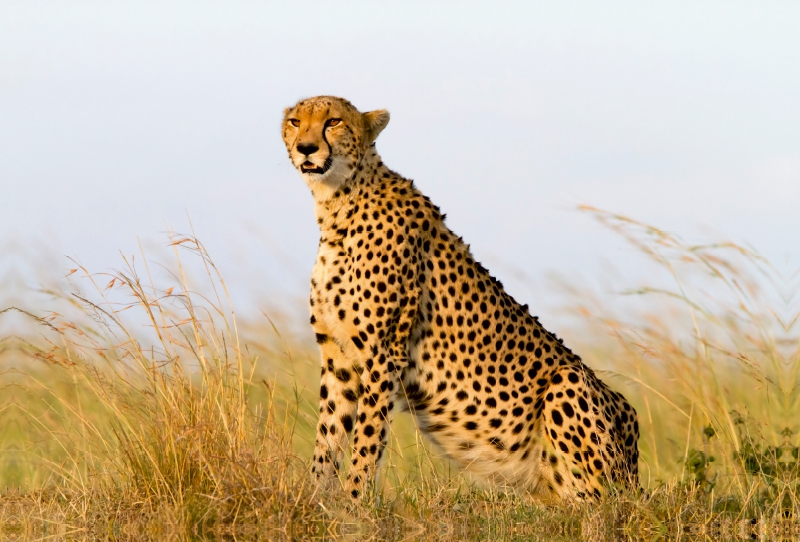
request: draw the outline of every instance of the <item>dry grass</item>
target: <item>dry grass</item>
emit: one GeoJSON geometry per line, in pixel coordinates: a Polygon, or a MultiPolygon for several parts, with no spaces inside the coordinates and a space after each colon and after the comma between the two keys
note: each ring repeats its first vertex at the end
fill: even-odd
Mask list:
{"type": "Polygon", "coordinates": [[[93,274],[78,264],[68,279],[45,290],[50,311],[7,310],[2,318],[16,318],[26,332],[0,342],[4,382],[1,481],[7,489],[0,497],[2,533],[24,539],[45,538],[183,539],[204,536],[281,539],[572,540],[759,538],[775,538],[799,529],[797,415],[798,340],[793,309],[780,275],[752,251],[734,245],[690,246],[664,231],[592,209],[586,210],[624,236],[672,280],[671,289],[658,282],[632,291],[626,302],[571,289],[566,297],[576,316],[566,341],[630,399],[640,413],[643,493],[609,493],[598,506],[544,507],[509,489],[482,486],[464,477],[422,439],[408,415],[396,419],[380,492],[358,507],[337,492],[320,494],[308,475],[316,412],[317,366],[315,346],[290,333],[291,318],[274,316],[237,322],[223,280],[202,245],[193,236],[172,236],[175,259],[166,267],[128,259],[120,272],[93,274]]]}

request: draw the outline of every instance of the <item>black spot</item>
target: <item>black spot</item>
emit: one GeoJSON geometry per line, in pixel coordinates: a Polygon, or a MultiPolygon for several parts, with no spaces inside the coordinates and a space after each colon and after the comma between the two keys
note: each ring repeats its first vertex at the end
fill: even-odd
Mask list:
{"type": "Polygon", "coordinates": [[[572,418],[575,415],[573,407],[567,402],[563,402],[565,403],[562,403],[562,409],[564,413],[568,418],[572,418]]]}
{"type": "Polygon", "coordinates": [[[562,426],[563,424],[563,418],[560,412],[556,410],[553,410],[551,415],[554,423],[558,426],[562,426]]]}

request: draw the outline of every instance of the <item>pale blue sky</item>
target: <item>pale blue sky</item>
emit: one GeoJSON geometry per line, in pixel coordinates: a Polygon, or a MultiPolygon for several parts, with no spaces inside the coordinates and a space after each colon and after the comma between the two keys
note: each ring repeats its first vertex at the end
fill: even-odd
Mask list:
{"type": "Polygon", "coordinates": [[[722,236],[753,245],[777,264],[793,271],[800,260],[800,2],[395,2],[62,2],[3,1],[0,5],[0,229],[6,272],[26,245],[76,256],[96,271],[120,265],[119,250],[132,254],[139,239],[164,244],[165,223],[186,231],[185,209],[239,297],[288,285],[288,294],[304,294],[317,242],[311,195],[288,161],[278,130],[282,109],[303,97],[319,94],[343,95],[363,110],[388,108],[393,118],[377,143],[387,165],[413,179],[448,215],[448,222],[523,302],[536,301],[536,288],[515,279],[513,269],[523,269],[535,282],[551,270],[595,281],[605,260],[632,274],[641,269],[638,256],[574,208],[582,202],[629,215],[691,238],[712,239],[722,236]]]}

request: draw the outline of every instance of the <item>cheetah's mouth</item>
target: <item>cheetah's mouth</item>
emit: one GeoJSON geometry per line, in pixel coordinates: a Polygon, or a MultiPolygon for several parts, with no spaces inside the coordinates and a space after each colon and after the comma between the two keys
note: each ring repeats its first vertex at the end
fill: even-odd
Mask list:
{"type": "Polygon", "coordinates": [[[332,165],[332,160],[330,155],[322,166],[318,166],[310,161],[308,160],[301,164],[300,168],[302,173],[306,173],[325,174],[329,170],[332,165]]]}

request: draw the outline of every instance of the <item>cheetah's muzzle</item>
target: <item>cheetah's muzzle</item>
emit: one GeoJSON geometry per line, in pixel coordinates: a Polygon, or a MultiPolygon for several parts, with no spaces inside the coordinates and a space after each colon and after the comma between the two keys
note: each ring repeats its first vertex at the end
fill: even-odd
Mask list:
{"type": "Polygon", "coordinates": [[[332,158],[329,156],[324,163],[323,166],[318,166],[311,161],[307,161],[301,164],[301,169],[303,173],[313,173],[323,175],[329,170],[332,165],[332,158]]]}

